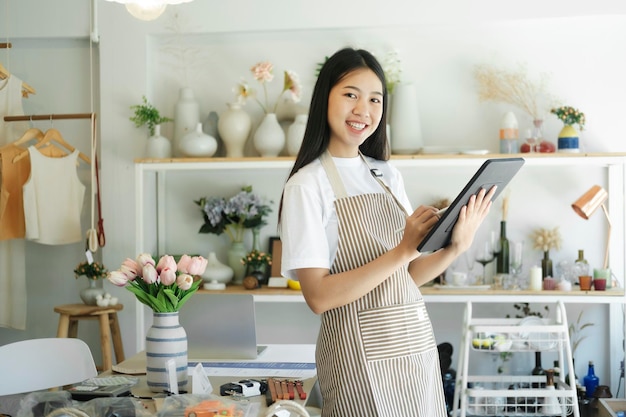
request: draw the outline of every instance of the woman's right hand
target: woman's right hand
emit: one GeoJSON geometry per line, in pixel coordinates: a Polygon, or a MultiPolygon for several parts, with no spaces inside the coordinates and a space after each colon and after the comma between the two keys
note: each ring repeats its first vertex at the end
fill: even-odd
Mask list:
{"type": "Polygon", "coordinates": [[[417,248],[418,246],[441,217],[437,214],[438,210],[434,207],[430,206],[419,206],[413,213],[406,218],[406,223],[403,236],[400,245],[410,247],[414,251],[416,258],[419,254],[417,248]]]}

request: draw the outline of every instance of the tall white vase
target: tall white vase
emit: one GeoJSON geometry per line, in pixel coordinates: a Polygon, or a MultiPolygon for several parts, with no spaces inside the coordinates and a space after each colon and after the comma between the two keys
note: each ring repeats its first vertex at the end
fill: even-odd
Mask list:
{"type": "Polygon", "coordinates": [[[180,89],[179,94],[179,99],[175,106],[174,127],[174,141],[173,152],[174,156],[182,156],[180,145],[182,139],[187,133],[195,131],[200,117],[199,105],[195,98],[191,88],[185,87],[180,89]]]}
{"type": "Polygon", "coordinates": [[[177,380],[179,392],[187,389],[188,378],[187,341],[187,336],[185,330],[179,323],[179,312],[161,313],[153,312],[153,322],[146,335],[146,365],[147,385],[151,391],[161,393],[170,389],[167,376],[167,363],[170,359],[174,360],[177,380]]]}
{"type": "Polygon", "coordinates": [[[304,114],[300,114],[302,115],[297,115],[293,123],[289,127],[287,133],[287,151],[288,155],[293,156],[297,155],[302,143],[308,119],[308,115],[304,114]]]}
{"type": "Polygon", "coordinates": [[[226,150],[226,156],[230,158],[240,158],[244,156],[244,147],[251,130],[251,119],[247,112],[244,111],[238,103],[228,103],[228,108],[219,118],[217,128],[226,150]]]}
{"type": "Polygon", "coordinates": [[[390,124],[391,136],[391,150],[393,154],[414,154],[420,151],[423,147],[423,142],[416,89],[413,84],[400,84],[395,87],[391,102],[391,120],[390,124]]]}
{"type": "Polygon", "coordinates": [[[146,158],[172,158],[172,147],[169,139],[161,135],[160,125],[155,125],[155,134],[147,139],[145,154],[146,158]]]}
{"type": "Polygon", "coordinates": [[[253,142],[255,148],[260,155],[264,157],[274,157],[279,155],[285,145],[285,133],[279,123],[275,113],[269,113],[264,116],[254,135],[253,142]]]}

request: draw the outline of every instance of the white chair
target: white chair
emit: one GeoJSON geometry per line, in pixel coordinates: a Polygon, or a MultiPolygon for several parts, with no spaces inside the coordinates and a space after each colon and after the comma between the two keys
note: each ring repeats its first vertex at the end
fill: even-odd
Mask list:
{"type": "Polygon", "coordinates": [[[97,372],[93,357],[88,346],[84,341],[74,338],[41,338],[15,342],[0,347],[0,396],[30,392],[59,387],[76,383],[97,376],[97,372]]]}

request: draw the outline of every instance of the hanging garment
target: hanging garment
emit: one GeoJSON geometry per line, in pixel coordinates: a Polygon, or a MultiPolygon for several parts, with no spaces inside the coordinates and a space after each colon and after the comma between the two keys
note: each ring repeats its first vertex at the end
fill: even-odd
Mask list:
{"type": "MultiPolygon", "coordinates": [[[[26,308],[27,304],[26,291],[25,250],[25,243],[22,239],[0,240],[0,326],[22,330],[26,329],[26,308]]],[[[16,76],[11,76],[0,82],[0,147],[16,140],[29,126],[24,122],[5,123],[4,116],[10,115],[23,115],[21,88],[22,82],[16,76]]]]}
{"type": "Polygon", "coordinates": [[[30,177],[23,188],[26,232],[26,239],[32,240],[38,243],[54,245],[74,243],[83,240],[80,220],[84,197],[86,187],[80,182],[77,173],[77,160],[79,153],[76,149],[71,154],[58,158],[46,157],[33,146],[29,146],[31,169],[30,177]]]}
{"type": "Polygon", "coordinates": [[[0,185],[0,240],[23,238],[25,237],[25,226],[22,188],[29,176],[30,172],[30,162],[29,158],[24,158],[14,163],[13,158],[25,149],[12,144],[8,144],[0,149],[0,164],[2,182],[0,185]]]}
{"type": "MultiPolygon", "coordinates": [[[[446,414],[438,352],[432,328],[422,295],[409,274],[405,266],[397,271],[368,294],[349,304],[324,312],[317,343],[316,360],[320,385],[324,400],[322,415],[326,417],[354,416],[365,417],[444,417],[446,414]]],[[[365,194],[349,197],[329,153],[324,153],[321,160],[337,198],[335,202],[339,229],[339,243],[336,257],[331,268],[331,275],[356,268],[380,256],[398,244],[402,236],[394,231],[404,226],[406,214],[385,186],[385,193],[365,194]]]]}
{"type": "Polygon", "coordinates": [[[0,147],[18,139],[21,134],[28,128],[27,122],[4,122],[4,116],[13,115],[24,115],[21,91],[22,81],[13,75],[11,76],[0,82],[0,147]]]}

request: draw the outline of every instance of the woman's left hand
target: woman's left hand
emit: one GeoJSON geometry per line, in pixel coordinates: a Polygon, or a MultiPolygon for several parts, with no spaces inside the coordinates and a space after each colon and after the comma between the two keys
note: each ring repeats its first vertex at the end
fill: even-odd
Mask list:
{"type": "Polygon", "coordinates": [[[488,214],[492,203],[492,198],[495,193],[497,186],[493,186],[489,191],[481,189],[478,194],[471,196],[466,206],[461,208],[458,219],[454,227],[451,239],[451,246],[460,254],[468,250],[472,243],[476,232],[488,214]]]}

